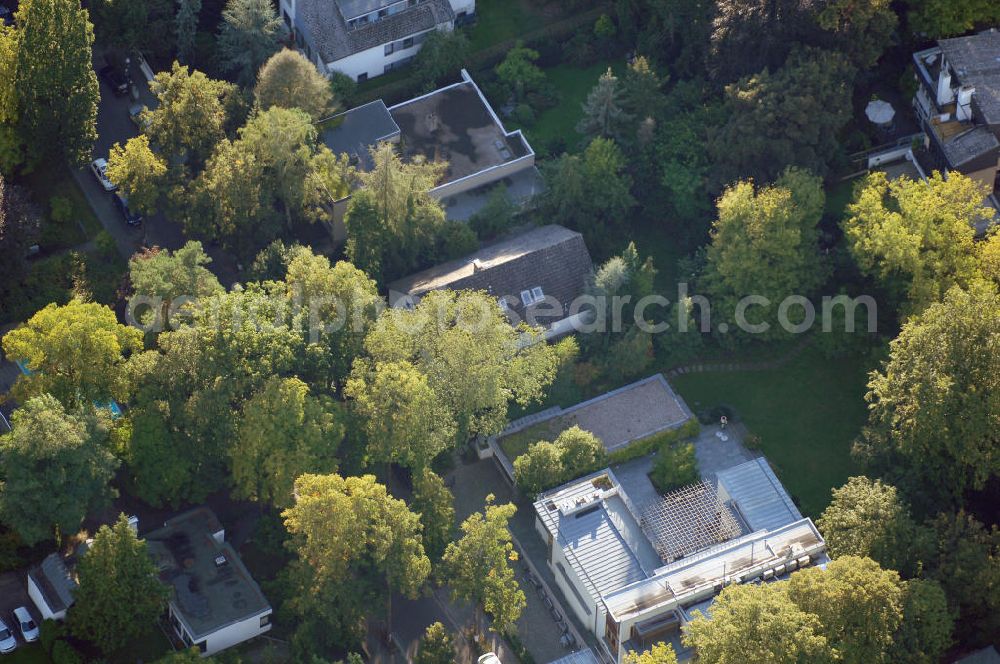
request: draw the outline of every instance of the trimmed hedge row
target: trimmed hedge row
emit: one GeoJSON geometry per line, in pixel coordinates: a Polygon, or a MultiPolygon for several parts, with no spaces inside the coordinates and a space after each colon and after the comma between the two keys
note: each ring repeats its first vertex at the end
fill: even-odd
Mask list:
{"type": "Polygon", "coordinates": [[[614,451],[609,454],[608,460],[611,465],[617,465],[649,454],[665,445],[672,444],[682,440],[696,437],[700,432],[700,424],[697,419],[692,418],[679,428],[663,431],[633,442],[622,448],[614,451]]]}

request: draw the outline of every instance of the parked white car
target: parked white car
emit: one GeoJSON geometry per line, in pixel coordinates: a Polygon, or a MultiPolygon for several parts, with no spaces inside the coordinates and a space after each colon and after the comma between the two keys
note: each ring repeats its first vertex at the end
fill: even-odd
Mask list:
{"type": "Polygon", "coordinates": [[[110,192],[115,191],[118,187],[107,177],[107,171],[108,163],[106,159],[102,158],[97,158],[91,162],[90,167],[92,172],[105,191],[110,192]]]}
{"type": "Polygon", "coordinates": [[[14,609],[14,617],[23,638],[25,642],[30,643],[39,639],[39,630],[38,626],[33,619],[29,611],[26,607],[22,606],[14,609]]]}
{"type": "Polygon", "coordinates": [[[491,652],[480,656],[478,660],[478,664],[502,664],[501,661],[495,653],[491,652]]]}
{"type": "Polygon", "coordinates": [[[14,651],[18,645],[15,637],[4,621],[0,618],[0,653],[7,654],[14,651]]]}

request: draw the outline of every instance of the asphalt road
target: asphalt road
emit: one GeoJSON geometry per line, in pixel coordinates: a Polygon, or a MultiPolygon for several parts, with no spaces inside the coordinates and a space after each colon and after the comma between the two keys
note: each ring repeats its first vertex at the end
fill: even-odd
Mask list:
{"type": "Polygon", "coordinates": [[[40,624],[40,615],[28,596],[25,570],[19,570],[0,574],[0,616],[11,630],[16,634],[20,646],[23,646],[24,642],[15,626],[13,610],[20,606],[26,606],[36,622],[40,624]]]}
{"type": "MultiPolygon", "coordinates": [[[[180,248],[186,240],[180,224],[167,218],[162,212],[146,217],[139,227],[129,227],[111,201],[111,195],[105,191],[86,166],[74,172],[74,176],[95,213],[105,229],[115,240],[121,255],[127,259],[142,248],[156,246],[172,250],[180,248]]],[[[132,95],[117,97],[102,78],[100,82],[100,99],[97,124],[98,136],[92,158],[107,157],[114,143],[123,144],[140,132],[127,113],[133,102],[132,95]]],[[[237,280],[238,270],[234,259],[218,247],[206,246],[206,252],[214,259],[210,267],[224,285],[229,286],[237,280]]],[[[139,96],[138,102],[155,109],[156,102],[138,68],[133,66],[134,74],[133,81],[139,96]]]]}

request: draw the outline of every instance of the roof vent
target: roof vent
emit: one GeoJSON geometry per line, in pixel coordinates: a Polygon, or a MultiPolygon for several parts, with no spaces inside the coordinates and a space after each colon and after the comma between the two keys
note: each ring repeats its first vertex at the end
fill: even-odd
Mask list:
{"type": "Polygon", "coordinates": [[[479,272],[485,268],[480,258],[476,258],[471,261],[472,267],[473,265],[474,272],[479,272]]]}
{"type": "Polygon", "coordinates": [[[224,566],[229,562],[224,554],[220,554],[215,557],[214,562],[216,567],[219,568],[224,566]]]}

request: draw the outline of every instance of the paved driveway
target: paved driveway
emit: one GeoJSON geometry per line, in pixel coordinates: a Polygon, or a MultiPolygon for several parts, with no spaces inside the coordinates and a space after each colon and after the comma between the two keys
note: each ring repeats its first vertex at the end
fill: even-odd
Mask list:
{"type": "MultiPolygon", "coordinates": [[[[27,594],[27,585],[26,576],[24,570],[0,573],[0,615],[10,628],[16,632],[13,620],[13,610],[20,606],[26,606],[36,621],[40,623],[40,616],[27,594]]],[[[19,643],[23,643],[18,634],[19,643]]]]}
{"type": "MultiPolygon", "coordinates": [[[[143,247],[158,246],[169,249],[179,249],[186,240],[180,224],[167,218],[162,212],[146,217],[142,225],[137,228],[128,226],[112,203],[110,195],[102,188],[86,167],[73,172],[74,176],[104,228],[115,240],[121,255],[127,259],[143,247]]],[[[97,124],[98,136],[93,153],[93,158],[102,157],[106,158],[115,142],[123,144],[140,132],[129,116],[129,108],[134,103],[131,95],[116,97],[109,86],[101,79],[100,86],[101,99],[99,104],[97,124]]],[[[229,286],[236,280],[238,273],[235,261],[218,247],[207,246],[206,250],[214,261],[210,267],[224,285],[229,286]]],[[[156,100],[149,91],[146,81],[138,72],[137,67],[133,67],[135,75],[134,82],[139,95],[138,102],[150,108],[155,108],[156,100]]]]}

